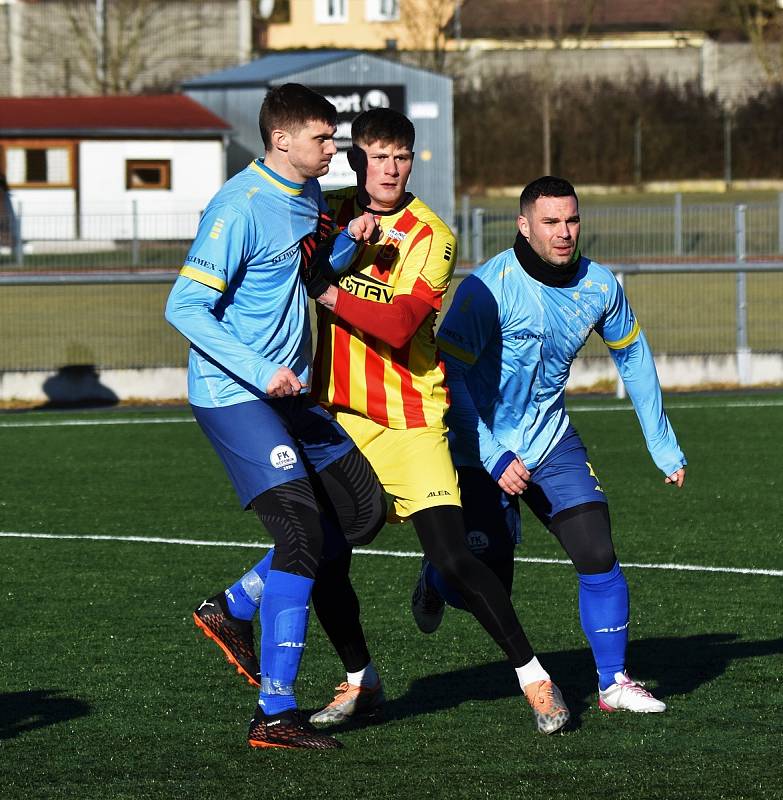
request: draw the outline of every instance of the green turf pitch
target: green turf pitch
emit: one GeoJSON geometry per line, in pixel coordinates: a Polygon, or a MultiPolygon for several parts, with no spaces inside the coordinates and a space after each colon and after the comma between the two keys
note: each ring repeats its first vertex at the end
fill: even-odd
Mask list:
{"type": "MultiPolygon", "coordinates": [[[[779,798],[783,793],[780,765],[783,563],[780,516],[783,394],[669,397],[669,412],[690,462],[685,490],[666,487],[645,453],[635,416],[622,402],[575,399],[569,403],[611,503],[617,550],[625,563],[746,568],[776,575],[627,567],[632,596],[630,669],[670,705],[663,716],[598,713],[593,667],[579,627],[574,574],[570,566],[528,561],[517,565],[514,601],[540,657],[562,688],[576,724],[567,734],[547,738],[536,733],[511,671],[471,618],[450,609],[436,635],[419,635],[408,610],[418,559],[365,554],[355,556],[353,572],[372,650],[384,678],[388,701],[385,723],[336,733],[346,746],[337,752],[251,751],[244,741],[256,694],[224,663],[215,646],[196,633],[190,615],[196,603],[245,569],[264,551],[239,545],[269,540],[250,514],[241,514],[217,459],[185,411],[32,412],[0,414],[4,466],[0,502],[0,531],[7,533],[110,537],[150,537],[232,544],[216,546],[104,539],[0,537],[0,592],[3,624],[0,644],[0,795],[3,799],[182,798],[261,798],[268,800],[323,798],[596,798],[779,798]]],[[[312,624],[297,690],[301,706],[311,709],[326,701],[343,674],[316,622],[312,624]]],[[[562,559],[547,533],[527,515],[520,558],[562,559]]],[[[386,527],[373,547],[412,554],[419,548],[408,526],[386,527]]]]}

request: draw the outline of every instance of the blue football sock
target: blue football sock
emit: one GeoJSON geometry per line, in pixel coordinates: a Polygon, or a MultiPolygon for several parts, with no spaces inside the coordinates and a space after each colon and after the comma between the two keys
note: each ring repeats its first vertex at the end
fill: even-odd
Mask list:
{"type": "Polygon", "coordinates": [[[435,589],[449,606],[457,609],[468,610],[460,593],[451,587],[436,568],[432,564],[428,562],[425,571],[425,579],[431,588],[435,589]]]}
{"type": "Polygon", "coordinates": [[[624,671],[629,619],[629,594],[626,580],[620,568],[619,561],[608,573],[592,574],[578,574],[579,582],[579,605],[582,628],[591,647],[599,676],[599,688],[605,689],[615,682],[615,673],[624,671]]]}
{"type": "Polygon", "coordinates": [[[251,620],[258,610],[263,591],[271,565],[274,549],[270,549],[265,558],[244,575],[225,591],[228,608],[232,616],[238,619],[251,620]]]}
{"type": "Polygon", "coordinates": [[[309,613],[309,600],[314,580],[309,578],[276,570],[270,570],[265,584],[260,612],[261,626],[261,686],[258,703],[266,714],[273,715],[297,707],[294,686],[304,649],[309,613]]]}

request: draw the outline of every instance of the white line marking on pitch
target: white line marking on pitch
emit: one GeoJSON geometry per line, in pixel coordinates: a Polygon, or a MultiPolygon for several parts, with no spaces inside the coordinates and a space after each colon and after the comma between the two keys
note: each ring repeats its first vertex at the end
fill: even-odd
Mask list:
{"type": "MultiPolygon", "coordinates": [[[[783,398],[757,401],[731,401],[723,403],[679,403],[663,402],[667,411],[684,409],[686,410],[712,408],[742,408],[779,407],[783,406],[783,398]]],[[[615,404],[613,405],[603,405],[567,406],[568,413],[610,411],[634,411],[633,406],[615,404]]]]}
{"type": "MultiPolygon", "coordinates": [[[[253,549],[273,547],[270,543],[220,541],[139,536],[81,535],[11,532],[0,532],[0,538],[75,540],[110,541],[212,547],[231,547],[253,549]]],[[[755,575],[783,577],[783,570],[751,568],[719,567],[668,563],[658,564],[623,562],[622,567],[646,569],[755,575]]],[[[367,548],[355,548],[354,552],[358,554],[406,558],[421,558],[422,553],[410,551],[398,551],[367,548]]],[[[515,557],[513,561],[521,563],[550,564],[571,566],[571,562],[567,560],[540,558],[515,557]]]]}
{"type": "Polygon", "coordinates": [[[60,427],[106,425],[158,424],[194,422],[193,417],[181,417],[159,418],[124,418],[77,420],[31,420],[9,421],[0,421],[0,427],[8,428],[41,427],[60,427]]]}
{"type": "MultiPolygon", "coordinates": [[[[195,422],[190,416],[173,417],[141,417],[125,418],[121,417],[107,418],[51,420],[39,420],[17,419],[0,421],[0,428],[64,427],[110,425],[188,423],[195,422]]],[[[666,410],[718,408],[774,408],[783,407],[783,398],[754,401],[730,401],[723,403],[666,403],[666,410]]],[[[613,404],[615,405],[589,405],[568,407],[569,413],[593,412],[614,412],[633,411],[631,404],[625,405],[613,404]]],[[[48,412],[31,412],[35,414],[48,412]]]]}

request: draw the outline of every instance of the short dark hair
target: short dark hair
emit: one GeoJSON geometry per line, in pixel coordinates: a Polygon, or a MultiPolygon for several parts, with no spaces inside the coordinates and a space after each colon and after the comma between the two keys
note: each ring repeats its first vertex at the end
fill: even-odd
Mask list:
{"type": "Polygon", "coordinates": [[[376,108],[362,112],[353,120],[351,132],[354,144],[362,143],[369,144],[377,141],[386,144],[396,144],[412,150],[415,139],[415,129],[413,124],[404,114],[389,108],[376,108]]]}
{"type": "Polygon", "coordinates": [[[542,176],[525,186],[520,196],[520,214],[526,216],[529,211],[539,197],[574,197],[578,200],[575,189],[571,183],[562,178],[551,176],[542,176]]]}
{"type": "Polygon", "coordinates": [[[271,88],[266,95],[259,112],[259,126],[265,149],[269,149],[271,142],[271,134],[274,129],[281,129],[296,133],[312,121],[322,121],[331,125],[336,125],[337,113],[333,104],[323,96],[303,85],[295,83],[288,83],[271,88]]]}

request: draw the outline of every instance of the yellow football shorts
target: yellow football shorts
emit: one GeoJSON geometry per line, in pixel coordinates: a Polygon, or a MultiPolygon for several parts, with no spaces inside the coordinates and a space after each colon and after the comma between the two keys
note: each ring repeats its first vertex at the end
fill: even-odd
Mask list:
{"type": "Polygon", "coordinates": [[[461,506],[457,475],[449,452],[446,431],[432,428],[393,429],[384,427],[360,415],[343,411],[334,411],[337,421],[344,428],[373,467],[384,489],[393,499],[393,508],[389,513],[389,522],[399,522],[416,512],[427,508],[446,505],[461,506]]]}

